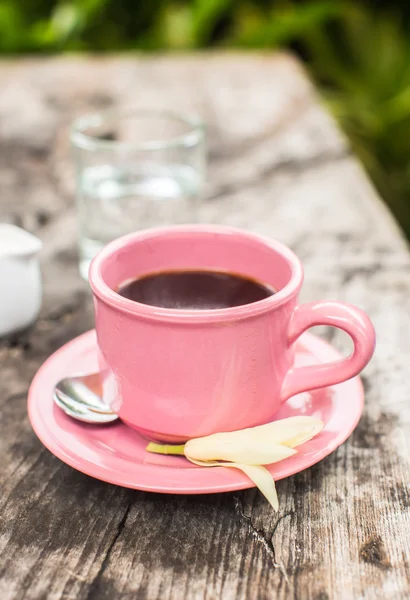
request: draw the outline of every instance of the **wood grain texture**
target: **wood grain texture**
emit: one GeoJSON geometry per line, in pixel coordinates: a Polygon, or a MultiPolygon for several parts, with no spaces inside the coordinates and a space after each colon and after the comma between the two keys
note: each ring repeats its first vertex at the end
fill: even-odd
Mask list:
{"type": "MultiPolygon", "coordinates": [[[[0,218],[23,226],[42,237],[45,296],[41,317],[30,332],[0,343],[0,483],[0,596],[1,600],[207,599],[393,600],[410,597],[410,499],[409,482],[410,408],[407,375],[410,356],[410,259],[405,242],[328,115],[319,105],[313,89],[296,61],[285,55],[211,55],[178,57],[81,59],[77,58],[13,61],[0,63],[0,218]],[[124,490],[92,479],[69,468],[44,449],[31,430],[26,413],[26,392],[32,376],[47,356],[64,343],[93,325],[90,292],[77,273],[72,172],[66,130],[72,117],[87,110],[130,105],[174,108],[199,112],[208,124],[210,167],[201,219],[240,226],[279,238],[293,248],[306,264],[306,280],[301,300],[333,298],[356,303],[372,316],[379,336],[375,357],[364,373],[367,400],[364,416],[350,439],[331,456],[306,471],[277,484],[281,507],[276,515],[255,490],[213,496],[177,497],[124,490]]],[[[350,346],[345,337],[333,330],[321,333],[346,352],[350,346]]]]}

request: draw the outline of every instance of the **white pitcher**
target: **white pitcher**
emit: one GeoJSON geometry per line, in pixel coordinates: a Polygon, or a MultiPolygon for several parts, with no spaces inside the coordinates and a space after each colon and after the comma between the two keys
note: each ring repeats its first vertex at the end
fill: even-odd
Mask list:
{"type": "Polygon", "coordinates": [[[30,325],[37,317],[41,306],[42,294],[42,286],[38,253],[42,247],[42,242],[35,236],[13,225],[7,224],[0,224],[0,337],[16,331],[21,330],[30,325]]]}

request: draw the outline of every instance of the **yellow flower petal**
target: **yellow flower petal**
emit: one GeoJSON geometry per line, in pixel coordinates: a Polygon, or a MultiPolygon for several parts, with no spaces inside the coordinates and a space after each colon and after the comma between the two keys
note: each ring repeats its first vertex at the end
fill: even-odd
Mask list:
{"type": "Polygon", "coordinates": [[[298,445],[307,441],[319,433],[323,427],[323,422],[316,418],[308,416],[296,416],[279,420],[260,426],[244,430],[242,432],[253,432],[259,441],[267,444],[272,443],[285,445],[291,447],[298,445]]]}
{"type": "Polygon", "coordinates": [[[217,434],[202,438],[192,439],[185,444],[184,453],[188,459],[192,459],[205,461],[214,460],[221,460],[241,463],[249,465],[262,465],[275,463],[296,454],[296,451],[286,446],[273,443],[262,443],[254,436],[246,435],[240,444],[239,435],[232,441],[229,433],[217,434]]]}
{"type": "Polygon", "coordinates": [[[213,434],[205,437],[192,439],[185,444],[184,452],[187,457],[199,460],[224,460],[252,465],[272,464],[296,453],[289,449],[306,442],[319,433],[323,427],[323,423],[318,419],[306,416],[301,416],[276,421],[264,425],[237,431],[213,434]]]}
{"type": "MultiPolygon", "coordinates": [[[[266,433],[272,435],[275,439],[276,443],[280,443],[293,448],[307,442],[323,430],[324,424],[320,419],[308,416],[295,416],[273,422],[269,424],[269,429],[266,429],[266,433]]],[[[266,427],[265,425],[261,427],[266,427]]]]}
{"type": "Polygon", "coordinates": [[[213,467],[218,466],[236,468],[244,472],[265,497],[274,509],[275,511],[279,511],[279,503],[274,480],[272,476],[266,468],[260,465],[251,465],[232,462],[224,462],[212,461],[208,462],[189,459],[190,461],[199,466],[208,467],[213,467]]]}
{"type": "Polygon", "coordinates": [[[279,505],[275,482],[272,476],[266,468],[260,465],[259,466],[255,466],[235,464],[235,466],[240,469],[254,482],[256,486],[269,502],[275,511],[279,511],[279,505]]]}

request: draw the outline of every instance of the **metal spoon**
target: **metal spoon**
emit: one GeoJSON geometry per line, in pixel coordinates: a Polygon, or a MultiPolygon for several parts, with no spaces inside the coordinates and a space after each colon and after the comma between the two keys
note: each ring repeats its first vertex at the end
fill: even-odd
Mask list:
{"type": "Polygon", "coordinates": [[[69,377],[63,379],[56,384],[53,395],[54,401],[67,415],[73,418],[87,423],[102,424],[112,422],[118,419],[117,414],[113,412],[109,406],[102,401],[102,384],[99,372],[86,375],[69,377]]]}

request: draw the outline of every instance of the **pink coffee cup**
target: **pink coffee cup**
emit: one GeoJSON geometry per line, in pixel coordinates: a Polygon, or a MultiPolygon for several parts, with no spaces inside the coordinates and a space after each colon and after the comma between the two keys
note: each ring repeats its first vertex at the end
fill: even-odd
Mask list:
{"type": "Polygon", "coordinates": [[[147,437],[158,440],[176,442],[217,432],[236,430],[261,424],[272,420],[281,403],[294,394],[338,383],[357,375],[371,359],[375,343],[374,327],[366,314],[354,306],[334,301],[320,301],[297,306],[297,298],[303,279],[302,265],[292,251],[278,242],[242,231],[219,226],[182,226],[148,230],[127,235],[107,245],[92,262],[89,278],[94,296],[96,329],[98,341],[100,366],[103,377],[104,399],[126,423],[147,437]],[[182,269],[229,271],[251,277],[274,288],[277,292],[268,298],[242,306],[212,310],[184,310],[160,308],[139,303],[120,296],[116,291],[121,283],[145,274],[182,269]],[[315,325],[328,325],[340,328],[351,336],[355,347],[350,357],[320,365],[294,367],[294,344],[303,332],[315,325]]]}

